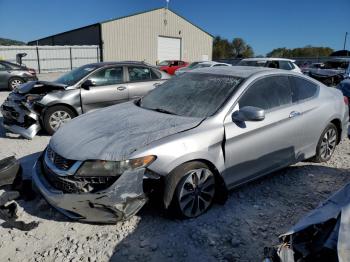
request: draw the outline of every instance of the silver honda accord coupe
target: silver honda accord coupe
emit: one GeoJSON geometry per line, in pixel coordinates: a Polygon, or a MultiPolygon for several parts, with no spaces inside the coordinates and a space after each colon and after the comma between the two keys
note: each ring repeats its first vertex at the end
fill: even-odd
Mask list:
{"type": "Polygon", "coordinates": [[[156,191],[160,194],[164,207],[185,218],[197,217],[207,211],[216,199],[224,199],[227,190],[287,166],[306,159],[322,162],[328,161],[342,137],[347,134],[348,110],[340,91],[327,87],[313,79],[294,72],[275,69],[248,67],[219,67],[198,69],[172,79],[159,86],[141,99],[105,108],[73,119],[57,131],[34,167],[33,180],[36,186],[49,203],[71,218],[86,221],[111,223],[125,219],[136,213],[156,191]]]}

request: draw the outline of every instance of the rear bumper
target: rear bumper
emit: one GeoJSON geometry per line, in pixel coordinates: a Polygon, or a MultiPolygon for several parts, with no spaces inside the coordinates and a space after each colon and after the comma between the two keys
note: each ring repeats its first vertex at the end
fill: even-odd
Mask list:
{"type": "Polygon", "coordinates": [[[138,212],[148,200],[143,191],[143,177],[145,169],[123,173],[112,186],[102,191],[94,193],[65,193],[52,187],[44,176],[42,166],[42,158],[39,158],[33,169],[33,183],[46,200],[59,211],[71,219],[88,222],[101,223],[115,223],[118,221],[125,220],[138,212]]]}

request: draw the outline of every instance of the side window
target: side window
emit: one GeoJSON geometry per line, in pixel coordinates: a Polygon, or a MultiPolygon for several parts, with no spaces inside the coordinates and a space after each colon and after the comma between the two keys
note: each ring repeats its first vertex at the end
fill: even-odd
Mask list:
{"type": "Polygon", "coordinates": [[[152,69],[151,70],[151,78],[154,79],[160,79],[161,77],[161,73],[159,71],[152,69]]]}
{"type": "Polygon", "coordinates": [[[123,68],[121,67],[114,67],[110,68],[105,68],[100,70],[95,73],[92,74],[88,79],[94,82],[95,86],[103,86],[110,85],[119,84],[123,82],[123,68]]]}
{"type": "Polygon", "coordinates": [[[266,65],[266,67],[273,68],[278,68],[276,69],[281,68],[279,66],[279,62],[277,61],[268,61],[266,65]]]}
{"type": "Polygon", "coordinates": [[[318,89],[316,84],[315,84],[310,81],[303,79],[299,77],[290,76],[292,87],[292,99],[293,103],[296,102],[304,100],[312,97],[316,94],[317,90],[318,89]]]}
{"type": "Polygon", "coordinates": [[[180,66],[184,65],[184,62],[182,61],[178,61],[178,65],[180,66]]]}
{"type": "Polygon", "coordinates": [[[295,67],[292,67],[289,61],[279,61],[279,65],[280,67],[278,68],[282,69],[287,70],[291,70],[295,67]]]}
{"type": "Polygon", "coordinates": [[[179,65],[179,61],[173,61],[172,64],[172,66],[178,66],[179,65]]]}
{"type": "Polygon", "coordinates": [[[240,108],[247,106],[259,107],[265,110],[270,110],[277,107],[287,105],[292,103],[292,96],[291,87],[287,76],[271,76],[259,80],[248,87],[248,89],[243,95],[240,99],[238,104],[240,108]]]}
{"type": "Polygon", "coordinates": [[[7,67],[4,65],[0,63],[0,71],[2,71],[6,70],[7,67]]]}
{"type": "Polygon", "coordinates": [[[213,67],[220,66],[227,66],[224,64],[217,64],[213,65],[213,67]]]}
{"type": "Polygon", "coordinates": [[[128,67],[129,79],[131,81],[145,81],[153,79],[158,76],[149,68],[136,66],[135,67],[131,66],[130,66],[128,67]]]}

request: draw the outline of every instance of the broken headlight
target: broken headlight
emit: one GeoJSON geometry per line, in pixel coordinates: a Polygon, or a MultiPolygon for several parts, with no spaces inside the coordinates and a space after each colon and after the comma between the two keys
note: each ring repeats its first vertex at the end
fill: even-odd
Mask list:
{"type": "Polygon", "coordinates": [[[85,161],[79,169],[76,174],[78,176],[89,176],[93,177],[100,176],[116,176],[120,175],[126,171],[134,170],[140,168],[144,168],[150,165],[156,158],[155,156],[147,156],[128,160],[120,161],[91,160],[85,161]]]}
{"type": "Polygon", "coordinates": [[[26,96],[26,102],[29,104],[31,104],[42,99],[43,96],[41,95],[34,94],[26,96]]]}

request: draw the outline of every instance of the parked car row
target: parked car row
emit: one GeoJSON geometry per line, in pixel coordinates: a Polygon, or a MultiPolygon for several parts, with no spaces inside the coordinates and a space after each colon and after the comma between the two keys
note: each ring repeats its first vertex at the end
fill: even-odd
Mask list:
{"type": "Polygon", "coordinates": [[[53,82],[34,81],[23,84],[12,92],[2,106],[5,127],[30,139],[41,127],[53,135],[47,147],[35,164],[33,175],[33,183],[49,203],[70,218],[84,221],[114,223],[128,218],[138,212],[155,191],[161,194],[164,208],[171,210],[180,217],[193,218],[205,213],[217,199],[225,199],[227,191],[242,184],[292,164],[311,158],[317,162],[325,162],[331,158],[338,143],[347,133],[349,117],[348,101],[339,90],[327,87],[318,81],[292,70],[281,70],[260,66],[230,66],[209,62],[196,63],[197,69],[191,69],[173,78],[159,68],[137,62],[119,62],[90,64],[73,70],[53,82]],[[95,111],[76,118],[71,119],[88,111],[95,111]]]}

